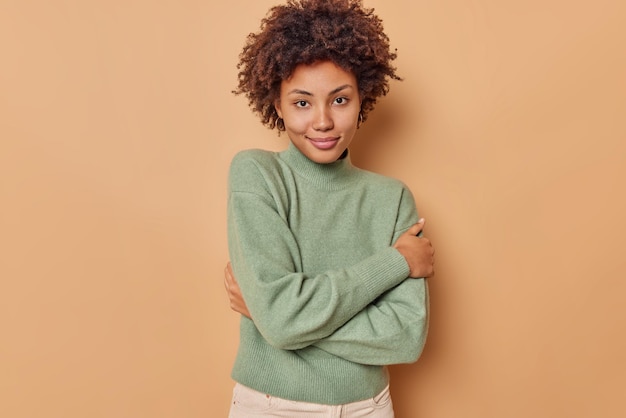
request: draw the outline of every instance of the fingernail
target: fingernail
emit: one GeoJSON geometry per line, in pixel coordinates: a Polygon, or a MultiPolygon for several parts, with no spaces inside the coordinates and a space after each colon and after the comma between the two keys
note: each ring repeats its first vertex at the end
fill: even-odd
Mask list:
{"type": "Polygon", "coordinates": [[[418,222],[418,223],[422,223],[426,220],[424,218],[420,218],[418,222]]]}

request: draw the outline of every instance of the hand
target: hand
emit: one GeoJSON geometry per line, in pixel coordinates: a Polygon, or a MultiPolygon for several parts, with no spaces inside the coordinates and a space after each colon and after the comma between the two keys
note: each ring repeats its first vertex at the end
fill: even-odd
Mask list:
{"type": "Polygon", "coordinates": [[[224,271],[224,282],[228,297],[229,297],[231,309],[251,319],[251,316],[246,305],[242,295],[241,290],[234,276],[232,269],[231,263],[229,261],[224,271]]]}
{"type": "Polygon", "coordinates": [[[430,277],[434,275],[434,249],[430,241],[426,238],[416,236],[423,230],[425,219],[419,219],[421,220],[410,228],[397,239],[393,246],[405,257],[410,269],[410,277],[417,278],[430,277]]]}

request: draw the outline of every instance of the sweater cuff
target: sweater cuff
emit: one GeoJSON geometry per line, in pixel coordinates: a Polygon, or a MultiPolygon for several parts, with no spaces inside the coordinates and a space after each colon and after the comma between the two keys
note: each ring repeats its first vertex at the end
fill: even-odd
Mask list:
{"type": "Polygon", "coordinates": [[[366,259],[356,267],[356,273],[361,277],[366,288],[372,297],[376,298],[383,293],[399,284],[409,276],[410,270],[405,258],[394,247],[389,247],[366,259]]]}

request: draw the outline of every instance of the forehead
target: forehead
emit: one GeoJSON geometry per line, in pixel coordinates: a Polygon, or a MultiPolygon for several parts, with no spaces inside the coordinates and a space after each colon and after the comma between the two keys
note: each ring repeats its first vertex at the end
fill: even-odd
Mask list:
{"type": "Polygon", "coordinates": [[[322,61],[311,64],[301,64],[296,67],[289,78],[282,81],[281,88],[281,94],[293,88],[314,92],[328,92],[340,86],[347,85],[351,86],[356,89],[357,85],[356,78],[354,74],[340,67],[331,61],[322,61]]]}

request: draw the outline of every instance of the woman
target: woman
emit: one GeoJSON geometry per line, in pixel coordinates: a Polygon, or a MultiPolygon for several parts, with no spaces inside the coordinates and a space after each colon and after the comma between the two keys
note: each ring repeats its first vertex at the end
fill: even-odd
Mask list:
{"type": "Polygon", "coordinates": [[[352,166],[348,147],[378,98],[388,93],[388,79],[399,79],[391,63],[397,56],[391,52],[379,18],[357,0],[293,0],[271,9],[257,34],[251,34],[240,56],[238,94],[246,94],[250,105],[266,126],[286,132],[290,140],[288,148],[280,153],[248,149],[237,154],[232,161],[229,176],[228,225],[229,248],[232,265],[226,269],[226,283],[233,309],[242,314],[239,348],[232,374],[236,383],[229,417],[328,417],[393,417],[386,365],[416,361],[422,351],[427,331],[428,297],[425,279],[433,274],[433,249],[428,239],[420,237],[424,222],[418,218],[411,192],[399,181],[352,166]]]}

